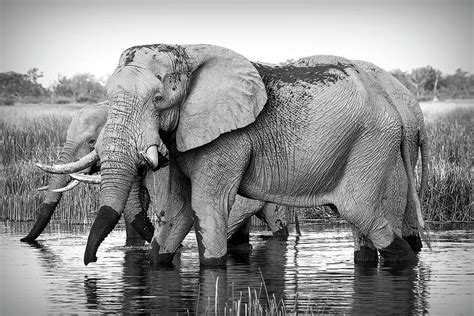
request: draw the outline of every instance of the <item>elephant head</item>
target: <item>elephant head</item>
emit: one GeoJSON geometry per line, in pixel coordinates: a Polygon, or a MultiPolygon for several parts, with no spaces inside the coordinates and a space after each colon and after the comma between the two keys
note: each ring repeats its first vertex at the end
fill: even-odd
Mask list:
{"type": "MultiPolygon", "coordinates": [[[[66,164],[74,162],[75,160],[88,154],[93,150],[96,140],[106,121],[108,112],[108,105],[106,101],[101,103],[85,107],[74,116],[68,129],[66,141],[60,155],[58,164],[66,164]]],[[[30,242],[34,241],[42,232],[50,220],[62,196],[63,192],[73,187],[78,184],[78,180],[73,180],[66,174],[52,174],[48,186],[43,188],[46,192],[43,201],[39,207],[38,212],[38,217],[33,227],[27,236],[21,239],[21,241],[30,242]]],[[[89,166],[86,171],[90,170],[89,166]]]]}
{"type": "Polygon", "coordinates": [[[123,211],[135,177],[141,165],[148,165],[152,170],[159,167],[161,157],[169,152],[170,160],[173,159],[173,152],[186,152],[205,145],[217,138],[222,134],[245,126],[253,122],[261,110],[266,101],[265,87],[257,71],[247,59],[227,49],[208,45],[188,45],[184,46],[156,45],[149,45],[129,48],[121,55],[118,66],[107,82],[107,91],[110,108],[109,116],[103,131],[102,145],[98,150],[101,162],[100,209],[89,236],[84,257],[84,264],[96,261],[96,252],[100,244],[117,223],[123,211]]]}

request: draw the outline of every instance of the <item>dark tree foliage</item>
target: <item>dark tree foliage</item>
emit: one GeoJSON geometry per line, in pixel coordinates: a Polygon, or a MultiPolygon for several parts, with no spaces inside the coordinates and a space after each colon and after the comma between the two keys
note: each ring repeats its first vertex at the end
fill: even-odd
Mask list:
{"type": "Polygon", "coordinates": [[[106,93],[104,85],[97,80],[95,78],[92,74],[76,74],[71,78],[67,78],[64,76],[59,76],[57,82],[52,86],[53,93],[57,96],[68,97],[72,97],[78,102],[97,102],[105,99],[106,93]]]}
{"type": "Polygon", "coordinates": [[[474,98],[474,76],[465,71],[460,68],[452,75],[443,75],[441,71],[430,66],[424,66],[426,67],[416,68],[409,72],[404,72],[398,69],[391,71],[391,74],[395,77],[420,100],[436,99],[439,97],[447,99],[450,98],[474,98]]]}
{"type": "Polygon", "coordinates": [[[28,96],[36,97],[48,95],[48,91],[40,84],[37,81],[38,78],[42,77],[42,73],[39,72],[37,68],[33,68],[28,71],[27,74],[22,74],[14,72],[8,72],[0,73],[0,97],[3,99],[17,99],[22,98],[28,96]]]}

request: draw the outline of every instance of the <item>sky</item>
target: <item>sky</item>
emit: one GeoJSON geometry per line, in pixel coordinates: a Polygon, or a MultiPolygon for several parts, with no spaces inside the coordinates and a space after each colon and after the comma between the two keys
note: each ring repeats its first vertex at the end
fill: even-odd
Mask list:
{"type": "Polygon", "coordinates": [[[239,0],[180,0],[135,0],[0,0],[0,72],[11,71],[26,73],[29,68],[37,67],[45,74],[39,81],[47,87],[57,79],[59,74],[70,77],[77,73],[90,73],[104,80],[112,73],[123,50],[134,45],[161,43],[172,44],[206,43],[227,47],[254,61],[275,63],[312,55],[336,55],[351,59],[359,59],[369,61],[387,70],[399,69],[408,71],[414,68],[429,65],[439,69],[444,73],[453,73],[458,68],[474,73],[474,0],[239,0]]]}

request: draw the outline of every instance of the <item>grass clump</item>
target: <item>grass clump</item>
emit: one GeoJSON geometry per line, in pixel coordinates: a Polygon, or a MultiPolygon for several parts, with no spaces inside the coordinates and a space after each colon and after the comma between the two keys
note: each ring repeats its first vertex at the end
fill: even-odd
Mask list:
{"type": "Polygon", "coordinates": [[[473,221],[472,204],[472,184],[471,180],[472,162],[472,145],[474,141],[472,128],[474,121],[474,108],[460,108],[438,117],[426,123],[427,136],[430,146],[429,180],[423,209],[427,220],[434,222],[460,222],[473,221]]]}

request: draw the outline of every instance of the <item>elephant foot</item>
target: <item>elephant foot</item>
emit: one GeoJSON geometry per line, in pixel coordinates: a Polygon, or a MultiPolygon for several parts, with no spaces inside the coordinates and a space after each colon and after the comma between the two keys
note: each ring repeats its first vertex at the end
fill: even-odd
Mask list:
{"type": "Polygon", "coordinates": [[[391,244],[385,248],[379,250],[379,251],[383,258],[385,264],[406,262],[413,263],[418,263],[418,258],[409,245],[406,241],[396,235],[391,244]]]}
{"type": "Polygon", "coordinates": [[[151,245],[151,263],[156,266],[171,266],[174,256],[175,253],[159,253],[160,247],[158,243],[154,240],[152,240],[151,245]]]}
{"type": "Polygon", "coordinates": [[[414,234],[416,235],[403,236],[403,239],[407,242],[414,253],[419,253],[421,250],[423,246],[422,245],[422,241],[420,236],[418,235],[420,234],[414,234]]]}
{"type": "Polygon", "coordinates": [[[130,224],[135,230],[138,233],[148,242],[151,242],[154,232],[154,227],[145,211],[141,211],[135,216],[133,220],[130,224]]]}
{"type": "Polygon", "coordinates": [[[128,247],[141,247],[145,245],[145,241],[143,238],[139,237],[135,237],[131,238],[127,237],[125,246],[128,247]]]}
{"type": "Polygon", "coordinates": [[[251,244],[249,242],[250,240],[249,235],[235,234],[234,233],[227,241],[228,247],[231,248],[238,248],[242,246],[247,247],[251,244]]]}
{"type": "Polygon", "coordinates": [[[289,236],[288,227],[289,226],[284,226],[282,227],[278,230],[274,232],[273,231],[273,236],[280,237],[287,237],[289,236]]]}
{"type": "Polygon", "coordinates": [[[373,249],[367,246],[360,246],[359,250],[355,251],[354,252],[354,260],[355,264],[375,265],[375,267],[378,263],[378,254],[376,249],[373,249]]]}
{"type": "Polygon", "coordinates": [[[208,258],[200,257],[200,266],[203,267],[214,267],[226,269],[227,258],[227,254],[223,256],[218,258],[208,258]]]}

